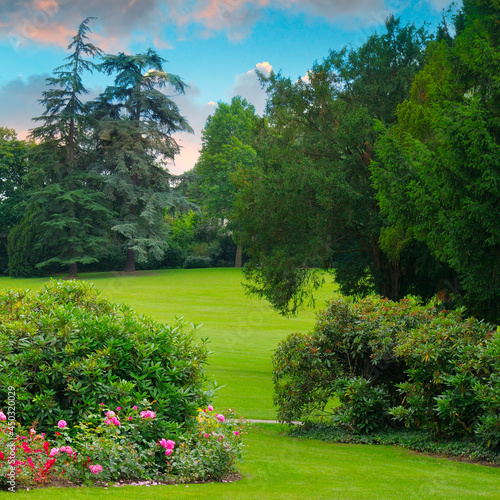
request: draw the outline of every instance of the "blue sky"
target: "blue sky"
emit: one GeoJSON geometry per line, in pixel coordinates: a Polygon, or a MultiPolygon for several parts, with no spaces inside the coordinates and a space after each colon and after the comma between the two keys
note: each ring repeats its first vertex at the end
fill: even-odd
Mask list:
{"type": "MultiPolygon", "coordinates": [[[[200,146],[201,131],[208,115],[214,111],[217,102],[230,100],[233,95],[240,94],[255,105],[258,112],[262,113],[266,97],[255,76],[255,67],[264,72],[273,69],[293,78],[304,77],[314,61],[323,59],[330,49],[338,50],[345,45],[360,46],[372,32],[382,29],[384,20],[390,12],[418,25],[426,21],[434,27],[440,18],[442,9],[452,3],[447,0],[144,0],[0,0],[0,125],[15,129],[23,138],[33,126],[32,117],[40,115],[42,111],[37,102],[45,85],[45,79],[67,54],[66,47],[81,21],[86,17],[93,16],[91,41],[108,53],[127,52],[141,52],[152,46],[168,61],[164,70],[180,75],[190,86],[185,96],[176,97],[176,102],[195,130],[194,135],[182,134],[176,137],[183,149],[169,169],[175,174],[194,166],[200,146]]],[[[93,94],[100,92],[108,82],[103,75],[87,75],[84,81],[93,94]]]]}

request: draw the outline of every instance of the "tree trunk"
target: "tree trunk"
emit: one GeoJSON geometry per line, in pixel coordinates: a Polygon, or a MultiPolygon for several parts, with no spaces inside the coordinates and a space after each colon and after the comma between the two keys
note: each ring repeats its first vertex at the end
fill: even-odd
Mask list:
{"type": "Polygon", "coordinates": [[[235,263],[234,267],[237,268],[241,268],[242,266],[242,247],[241,245],[237,245],[235,260],[235,263]]]}
{"type": "Polygon", "coordinates": [[[127,252],[127,257],[126,261],[125,272],[134,272],[136,271],[135,266],[135,251],[132,249],[128,249],[127,252]]]}
{"type": "Polygon", "coordinates": [[[68,273],[67,279],[75,279],[78,277],[77,272],[77,262],[73,262],[75,263],[70,264],[69,268],[68,273]]]}

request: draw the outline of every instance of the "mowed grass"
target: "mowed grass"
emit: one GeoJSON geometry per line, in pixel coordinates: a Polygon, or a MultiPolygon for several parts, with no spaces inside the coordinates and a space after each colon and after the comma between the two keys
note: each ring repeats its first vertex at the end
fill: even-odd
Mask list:
{"type": "MultiPolygon", "coordinates": [[[[209,359],[208,373],[221,387],[214,402],[220,408],[231,407],[247,418],[275,419],[275,411],[272,402],[271,355],[278,342],[292,332],[309,332],[314,325],[315,315],[313,308],[301,311],[297,317],[289,319],[281,316],[266,303],[254,297],[248,297],[241,284],[243,280],[241,270],[230,268],[146,271],[130,275],[119,273],[97,273],[81,274],[80,278],[94,283],[112,301],[128,303],[138,312],[152,317],[163,322],[171,322],[176,315],[191,323],[204,325],[199,329],[199,337],[210,338],[209,349],[212,353],[209,359]]],[[[46,279],[22,279],[0,278],[0,288],[39,289],[46,279]]],[[[328,281],[318,294],[316,308],[323,307],[336,288],[328,276],[328,281]]]]}
{"type": "MultiPolygon", "coordinates": [[[[500,469],[450,461],[421,455],[393,447],[332,444],[283,436],[283,425],[254,425],[246,437],[247,453],[241,467],[243,479],[235,483],[142,487],[58,489],[54,488],[16,492],[16,499],[89,499],[150,500],[179,498],[230,499],[374,499],[500,499],[500,469]]],[[[217,407],[233,407],[248,418],[273,418],[270,356],[278,341],[293,331],[308,332],[314,324],[314,310],[302,311],[297,318],[287,319],[280,316],[264,303],[246,296],[240,284],[242,280],[241,271],[234,269],[208,269],[204,270],[168,270],[138,273],[133,276],[124,276],[118,273],[83,274],[80,278],[92,281],[112,300],[130,304],[139,312],[168,323],[177,314],[194,323],[204,323],[199,335],[209,338],[211,351],[209,372],[218,383],[227,385],[218,393],[217,407]]],[[[0,288],[39,288],[45,280],[41,279],[17,280],[0,277],[0,288]]],[[[317,306],[322,306],[335,289],[331,282],[320,291],[317,306]]],[[[10,493],[0,492],[2,498],[10,493]]]]}
{"type": "MultiPolygon", "coordinates": [[[[428,457],[393,447],[331,444],[315,441],[284,437],[280,434],[282,425],[255,425],[247,437],[247,454],[241,466],[243,479],[235,483],[219,483],[141,487],[58,489],[53,488],[26,492],[19,490],[15,498],[34,500],[70,500],[89,499],[144,500],[193,498],[210,500],[221,499],[235,500],[242,499],[356,499],[364,500],[383,499],[430,499],[434,500],[485,499],[499,499],[500,469],[491,468],[428,457]]],[[[0,497],[6,497],[11,493],[0,493],[0,497]]]]}

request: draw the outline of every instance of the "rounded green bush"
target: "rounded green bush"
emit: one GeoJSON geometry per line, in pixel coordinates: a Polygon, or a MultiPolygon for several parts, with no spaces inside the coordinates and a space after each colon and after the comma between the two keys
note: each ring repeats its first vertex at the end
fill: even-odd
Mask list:
{"type": "Polygon", "coordinates": [[[184,321],[180,320],[169,326],[137,314],[128,306],[109,302],[89,283],[52,280],[37,293],[6,291],[0,294],[0,405],[5,411],[15,392],[15,416],[24,426],[37,422],[41,428],[49,428],[62,419],[74,424],[96,409],[100,405],[126,407],[145,400],[170,423],[182,425],[190,420],[200,406],[206,403],[204,388],[206,381],[204,368],[208,353],[203,342],[197,344],[194,340],[196,327],[186,333],[184,321]]]}
{"type": "Polygon", "coordinates": [[[278,345],[273,358],[274,401],[278,408],[278,418],[283,421],[308,420],[325,417],[352,431],[366,433],[375,432],[386,425],[425,429],[442,437],[464,437],[475,440],[492,449],[500,450],[500,329],[473,318],[463,318],[463,310],[449,311],[419,305],[410,298],[395,302],[377,297],[368,297],[358,302],[339,297],[333,299],[325,310],[320,311],[314,331],[307,335],[292,334],[278,345]],[[330,410],[333,397],[341,404],[330,410]]]}

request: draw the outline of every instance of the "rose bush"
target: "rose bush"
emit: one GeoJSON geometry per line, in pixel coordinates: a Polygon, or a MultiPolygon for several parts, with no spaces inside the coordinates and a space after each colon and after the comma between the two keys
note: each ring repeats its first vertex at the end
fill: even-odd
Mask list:
{"type": "Polygon", "coordinates": [[[54,438],[49,439],[45,433],[38,434],[35,428],[26,429],[17,424],[13,432],[4,420],[0,420],[0,469],[4,482],[10,463],[15,464],[16,485],[48,484],[53,476],[61,476],[77,484],[91,484],[130,479],[188,482],[206,480],[217,480],[237,470],[235,466],[243,451],[242,437],[245,433],[245,423],[231,412],[225,414],[215,413],[212,406],[200,411],[191,426],[177,428],[178,434],[164,435],[162,427],[155,426],[155,421],[162,417],[151,410],[148,404],[141,404],[130,407],[117,407],[113,410],[101,403],[94,413],[90,414],[88,419],[73,426],[62,420],[55,425],[54,438]]]}

